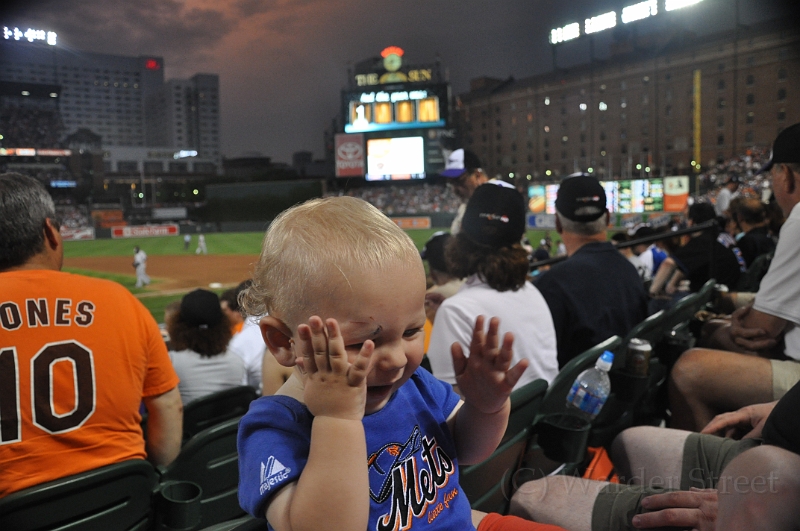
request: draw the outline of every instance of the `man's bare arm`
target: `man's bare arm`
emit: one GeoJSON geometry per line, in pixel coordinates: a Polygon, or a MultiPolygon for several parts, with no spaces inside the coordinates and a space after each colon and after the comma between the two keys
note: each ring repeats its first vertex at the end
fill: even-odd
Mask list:
{"type": "Polygon", "coordinates": [[[769,349],[774,347],[787,325],[787,321],[779,317],[756,310],[751,305],[737,309],[732,315],[730,325],[720,327],[711,338],[711,342],[714,348],[743,353],[753,353],[769,357],[769,349]]]}
{"type": "Polygon", "coordinates": [[[183,407],[181,397],[177,387],[160,395],[144,398],[144,402],[148,415],[146,450],[148,458],[154,465],[166,466],[176,458],[180,451],[182,437],[183,407]]]}

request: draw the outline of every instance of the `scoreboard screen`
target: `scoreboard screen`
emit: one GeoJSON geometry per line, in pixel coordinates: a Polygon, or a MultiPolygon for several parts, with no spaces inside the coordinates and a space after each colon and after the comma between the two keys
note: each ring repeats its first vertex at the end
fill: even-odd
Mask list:
{"type": "MultiPolygon", "coordinates": [[[[637,213],[659,212],[664,211],[664,184],[663,179],[658,178],[654,179],[643,179],[600,182],[605,191],[607,208],[611,212],[624,214],[637,213]]],[[[529,203],[532,212],[537,212],[544,203],[544,211],[548,214],[556,214],[555,202],[559,186],[558,184],[549,184],[544,186],[539,185],[529,187],[529,203]]]]}
{"type": "Polygon", "coordinates": [[[426,128],[444,127],[447,119],[447,85],[421,85],[417,83],[413,85],[393,85],[394,89],[376,87],[352,92],[343,92],[343,117],[345,133],[365,133],[381,131],[391,131],[426,128]]]}

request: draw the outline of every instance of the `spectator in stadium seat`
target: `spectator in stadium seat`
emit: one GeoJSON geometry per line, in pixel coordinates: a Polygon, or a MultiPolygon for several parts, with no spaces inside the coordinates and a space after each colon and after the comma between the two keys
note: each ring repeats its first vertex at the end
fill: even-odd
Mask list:
{"type": "Polygon", "coordinates": [[[461,229],[461,222],[469,199],[477,188],[490,180],[487,174],[483,171],[479,157],[473,152],[467,149],[456,149],[449,155],[444,169],[439,175],[453,180],[453,188],[457,196],[461,198],[462,202],[452,223],[450,231],[452,235],[456,235],[461,229]]]}
{"type": "Polygon", "coordinates": [[[244,319],[239,307],[239,303],[237,299],[240,292],[235,288],[231,288],[224,291],[220,296],[220,303],[223,314],[224,313],[231,325],[231,329],[233,337],[241,331],[244,323],[244,319]]]}
{"type": "Polygon", "coordinates": [[[513,517],[473,512],[459,482],[459,463],[477,463],[494,451],[506,427],[512,387],[525,369],[525,362],[511,366],[513,336],[499,337],[497,319],[490,319],[487,332],[483,316],[474,323],[469,358],[456,346],[450,351],[459,364],[459,381],[468,392],[462,401],[449,386],[419,367],[423,354],[425,276],[419,253],[408,236],[374,207],[359,199],[341,197],[312,200],[287,210],[270,224],[244,305],[251,314],[262,314],[261,327],[270,351],[283,365],[293,368],[293,375],[276,396],[256,399],[239,424],[239,501],[249,514],[266,519],[276,531],[292,529],[456,529],[488,531],[554,529],[513,517]]]}
{"type": "Polygon", "coordinates": [[[476,189],[469,201],[463,218],[461,231],[448,243],[445,253],[448,270],[455,276],[466,279],[460,291],[443,301],[436,314],[428,353],[433,373],[437,378],[451,384],[456,385],[456,373],[450,352],[451,344],[458,342],[466,353],[469,347],[476,319],[479,315],[491,315],[499,317],[501,335],[511,332],[515,338],[513,362],[528,360],[528,368],[515,385],[520,387],[538,378],[551,382],[558,372],[555,331],[548,306],[538,289],[527,281],[529,263],[527,251],[521,246],[520,241],[526,227],[524,198],[516,189],[502,182],[497,181],[482,185],[476,189]]]}
{"type": "Polygon", "coordinates": [[[449,233],[441,231],[436,233],[427,241],[420,254],[423,260],[428,261],[429,275],[432,285],[426,292],[425,305],[427,319],[433,324],[436,312],[443,301],[457,293],[463,284],[463,279],[457,277],[450,273],[445,258],[445,249],[448,242],[454,237],[449,233]]]}
{"type": "Polygon", "coordinates": [[[696,529],[704,531],[739,529],[767,529],[771,531],[796,531],[800,516],[800,506],[796,502],[800,496],[800,426],[795,419],[800,404],[800,384],[796,384],[780,401],[752,406],[715,418],[701,434],[667,428],[637,427],[623,431],[612,444],[611,455],[620,479],[620,485],[566,476],[553,476],[523,484],[513,496],[510,513],[536,521],[562,526],[573,531],[609,531],[651,528],[666,529],[696,529]],[[735,438],[724,438],[719,434],[726,434],[735,438]]]}
{"type": "Polygon", "coordinates": [[[179,313],[169,321],[168,328],[171,342],[170,359],[180,379],[179,389],[183,403],[188,404],[192,401],[213,393],[245,384],[246,380],[244,361],[235,353],[227,348],[232,336],[230,324],[222,310],[218,296],[214,293],[203,289],[197,289],[182,297],[179,313]]]}
{"type": "MultiPolygon", "coordinates": [[[[650,295],[658,295],[662,289],[669,295],[674,294],[681,280],[689,279],[691,292],[699,291],[709,279],[713,278],[719,283],[734,289],[745,266],[741,254],[736,246],[728,247],[720,241],[720,229],[712,228],[701,232],[692,234],[688,242],[678,248],[667,258],[663,261],[654,278],[650,288],[650,295]]],[[[690,227],[704,223],[715,219],[713,206],[707,203],[695,203],[689,207],[688,222],[690,227]]]]}
{"type": "Polygon", "coordinates": [[[772,158],[762,171],[768,171],[775,198],[786,216],[774,257],[752,304],[734,312],[730,324],[717,329],[708,346],[715,348],[692,349],[681,356],[672,370],[670,384],[670,408],[672,412],[672,426],[685,429],[698,429],[719,413],[733,410],[751,404],[778,399],[800,379],[800,270],[800,190],[800,123],[783,130],[775,140],[772,158]],[[776,341],[783,338],[785,348],[775,353],[776,341]]]}
{"type": "Polygon", "coordinates": [[[759,256],[773,252],[776,246],[775,242],[769,235],[769,230],[766,209],[763,203],[757,199],[751,198],[743,198],[736,209],[732,214],[743,233],[737,244],[748,267],[752,265],[753,261],[759,256]]]}
{"type": "MultiPolygon", "coordinates": [[[[633,247],[632,251],[649,270],[649,272],[647,280],[651,279],[656,273],[662,262],[666,259],[668,255],[660,246],[656,241],[650,244],[640,244],[633,247]]],[[[633,239],[637,239],[655,235],[657,230],[648,225],[644,224],[636,227],[633,233],[628,235],[633,239]]]]}
{"type": "Polygon", "coordinates": [[[559,368],[563,366],[580,353],[613,335],[625,336],[633,327],[647,317],[648,297],[636,268],[606,240],[606,232],[609,222],[605,193],[597,178],[583,174],[575,174],[563,180],[558,190],[556,202],[556,228],[566,247],[568,259],[554,266],[535,280],[535,285],[544,297],[550,310],[556,331],[559,368]]]}
{"type": "MultiPolygon", "coordinates": [[[[245,316],[241,331],[232,338],[228,348],[244,360],[247,376],[246,382],[260,393],[262,391],[263,363],[264,358],[268,353],[258,323],[261,316],[245,316]]],[[[252,280],[245,280],[236,287],[236,298],[240,302],[242,292],[251,285],[252,280]]]]}
{"type": "Polygon", "coordinates": [[[8,172],[0,177],[0,370],[4,381],[0,386],[0,398],[4,402],[0,450],[0,497],[24,488],[129,459],[147,459],[157,465],[167,465],[179,454],[182,432],[182,404],[177,387],[178,382],[157,324],[148,311],[130,292],[115,282],[61,272],[64,248],[54,216],[54,201],[36,179],[8,172]],[[143,438],[139,408],[143,401],[148,414],[148,440],[143,438]]]}
{"type": "MultiPolygon", "coordinates": [[[[618,248],[618,250],[636,269],[643,283],[648,282],[652,279],[652,268],[641,261],[640,257],[635,254],[631,247],[625,247],[623,248],[618,248]]],[[[615,245],[619,245],[630,240],[629,236],[624,232],[616,232],[611,239],[615,245]]]]}
{"type": "Polygon", "coordinates": [[[738,177],[734,175],[730,175],[717,195],[715,205],[714,203],[715,216],[727,216],[731,200],[738,195],[737,191],[740,185],[740,181],[738,177]]]}

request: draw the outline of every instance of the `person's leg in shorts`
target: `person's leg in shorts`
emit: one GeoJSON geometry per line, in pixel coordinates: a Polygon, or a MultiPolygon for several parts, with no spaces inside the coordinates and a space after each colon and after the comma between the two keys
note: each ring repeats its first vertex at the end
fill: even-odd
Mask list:
{"type": "Polygon", "coordinates": [[[800,498],[800,456],[796,454],[775,446],[765,445],[745,451],[732,460],[723,472],[723,476],[732,478],[732,485],[719,489],[717,528],[729,531],[749,531],[755,529],[768,529],[772,531],[789,531],[796,530],[800,521],[800,506],[797,502],[800,498]]]}
{"type": "Polygon", "coordinates": [[[773,400],[778,400],[784,396],[796,383],[800,381],[800,361],[788,360],[770,360],[772,371],[773,400]]]}
{"type": "Polygon", "coordinates": [[[668,385],[671,416],[670,427],[691,431],[699,431],[718,414],[739,409],[745,406],[773,401],[772,366],[769,359],[720,350],[696,348],[683,353],[671,371],[668,385]]]}

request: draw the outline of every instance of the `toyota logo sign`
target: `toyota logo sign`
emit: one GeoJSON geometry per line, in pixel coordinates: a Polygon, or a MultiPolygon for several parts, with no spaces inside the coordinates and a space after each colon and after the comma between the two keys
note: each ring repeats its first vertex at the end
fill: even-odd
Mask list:
{"type": "Polygon", "coordinates": [[[349,141],[342,144],[338,147],[337,153],[340,158],[344,160],[353,160],[362,158],[362,146],[355,142],[349,141]]]}

